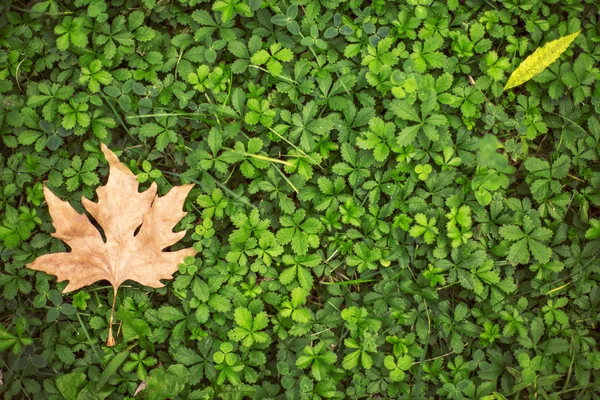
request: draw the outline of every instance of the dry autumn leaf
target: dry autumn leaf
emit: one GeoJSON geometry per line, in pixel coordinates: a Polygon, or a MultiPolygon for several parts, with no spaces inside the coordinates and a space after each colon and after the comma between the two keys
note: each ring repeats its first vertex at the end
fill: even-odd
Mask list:
{"type": "MultiPolygon", "coordinates": [[[[82,197],[84,207],[101,227],[104,235],[91,223],[87,216],[80,214],[71,207],[67,201],[62,201],[45,186],[44,193],[56,232],[52,236],[62,240],[71,248],[71,252],[42,255],[27,267],[57,276],[58,281],[69,281],[63,292],[73,291],[101,280],[108,280],[114,288],[114,299],[120,285],[127,280],[132,280],[153,288],[162,287],[161,279],[172,279],[172,275],[186,256],[193,256],[197,252],[192,248],[169,252],[162,251],[184,237],[186,231],[172,232],[175,226],[186,213],[182,211],[183,203],[193,185],[189,184],[172,188],[167,195],[158,198],[156,184],[152,183],[149,189],[140,193],[136,176],[102,143],[102,150],[110,166],[109,177],[106,185],[97,189],[98,199],[97,204],[82,197]]],[[[114,303],[110,321],[108,345],[113,345],[112,327],[114,303]]]]}

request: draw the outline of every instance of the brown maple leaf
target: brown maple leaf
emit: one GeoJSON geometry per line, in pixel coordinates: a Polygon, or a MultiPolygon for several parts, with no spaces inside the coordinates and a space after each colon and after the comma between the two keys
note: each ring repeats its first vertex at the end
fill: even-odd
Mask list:
{"type": "Polygon", "coordinates": [[[174,187],[164,197],[158,197],[156,184],[152,183],[149,189],[140,193],[136,176],[102,143],[102,150],[110,166],[108,184],[97,189],[98,199],[97,204],[83,197],[82,204],[103,230],[104,237],[88,218],[74,210],[67,201],[62,201],[45,186],[44,193],[56,232],[52,236],[62,240],[71,248],[70,252],[41,255],[27,267],[57,276],[58,281],[69,281],[63,292],[69,292],[102,280],[108,280],[114,288],[113,307],[110,320],[108,345],[113,345],[112,324],[117,288],[128,279],[153,288],[162,287],[161,279],[172,279],[172,275],[186,256],[193,256],[197,251],[191,248],[170,252],[162,251],[185,237],[185,231],[173,232],[175,226],[186,213],[182,211],[183,204],[193,184],[174,187]]]}

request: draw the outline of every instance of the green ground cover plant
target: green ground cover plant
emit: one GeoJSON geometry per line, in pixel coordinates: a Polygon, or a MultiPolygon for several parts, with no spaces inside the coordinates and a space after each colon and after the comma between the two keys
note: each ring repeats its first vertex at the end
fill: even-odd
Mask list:
{"type": "Polygon", "coordinates": [[[597,0],[408,0],[404,1],[314,0],[5,0],[0,5],[0,395],[5,399],[382,399],[600,399],[600,69],[600,12],[597,0]],[[194,183],[176,230],[187,233],[171,250],[193,247],[198,254],[186,258],[164,288],[153,289],[128,280],[116,293],[113,346],[106,346],[114,292],[107,280],[64,294],[67,282],[25,266],[41,255],[70,250],[56,237],[43,190],[44,186],[83,214],[82,196],[96,202],[96,189],[105,184],[109,168],[100,144],[105,143],[136,176],[142,191],[155,182],[161,197],[177,186],[194,183]]]}

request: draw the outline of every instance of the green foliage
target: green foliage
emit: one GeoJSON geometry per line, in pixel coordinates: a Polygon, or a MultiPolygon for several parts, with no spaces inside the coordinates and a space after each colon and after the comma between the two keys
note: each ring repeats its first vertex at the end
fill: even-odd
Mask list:
{"type": "Polygon", "coordinates": [[[91,0],[15,2],[0,1],[0,399],[369,399],[597,399],[600,388],[599,316],[600,298],[600,41],[598,1],[482,1],[230,0],[91,0]],[[103,281],[74,293],[62,294],[65,283],[25,267],[40,254],[70,251],[54,234],[43,191],[44,185],[83,214],[82,196],[96,202],[95,189],[109,177],[99,142],[109,145],[136,176],[142,191],[154,184],[162,197],[175,185],[194,183],[178,227],[183,239],[169,251],[193,246],[199,254],[186,258],[163,288],[153,289],[127,281],[117,294],[114,318],[116,346],[106,347],[113,293],[103,281]]]}

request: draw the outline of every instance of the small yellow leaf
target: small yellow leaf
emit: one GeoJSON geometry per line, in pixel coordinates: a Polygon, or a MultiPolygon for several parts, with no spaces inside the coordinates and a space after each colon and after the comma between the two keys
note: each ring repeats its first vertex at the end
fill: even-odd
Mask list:
{"type": "Polygon", "coordinates": [[[558,59],[560,56],[580,33],[580,30],[574,33],[547,43],[543,46],[537,49],[521,63],[515,71],[511,75],[508,80],[504,89],[505,90],[518,86],[528,81],[536,75],[540,73],[558,59]]]}

